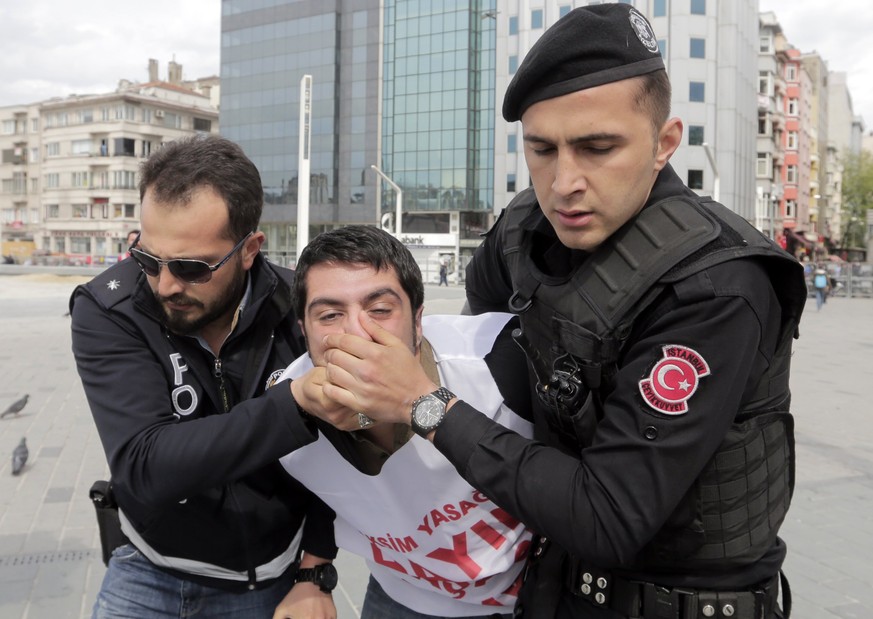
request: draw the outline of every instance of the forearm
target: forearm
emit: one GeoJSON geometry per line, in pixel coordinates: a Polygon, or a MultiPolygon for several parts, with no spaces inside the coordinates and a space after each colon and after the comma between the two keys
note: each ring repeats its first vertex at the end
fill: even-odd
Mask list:
{"type": "Polygon", "coordinates": [[[294,449],[315,439],[314,427],[309,429],[298,414],[286,384],[258,398],[241,403],[227,414],[180,420],[176,417],[165,370],[145,344],[135,325],[110,318],[96,308],[92,300],[82,296],[74,304],[72,340],[80,377],[108,460],[115,485],[151,505],[180,500],[198,492],[248,474],[294,449]]]}

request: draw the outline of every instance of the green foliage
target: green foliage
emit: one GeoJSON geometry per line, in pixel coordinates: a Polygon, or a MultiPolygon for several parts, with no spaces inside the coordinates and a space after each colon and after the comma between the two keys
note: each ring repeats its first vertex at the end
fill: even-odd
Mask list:
{"type": "Polygon", "coordinates": [[[842,179],[842,217],[844,229],[842,246],[847,247],[860,247],[864,245],[864,233],[866,225],[866,215],[867,209],[873,206],[873,154],[863,150],[858,155],[850,154],[845,158],[842,179]]]}

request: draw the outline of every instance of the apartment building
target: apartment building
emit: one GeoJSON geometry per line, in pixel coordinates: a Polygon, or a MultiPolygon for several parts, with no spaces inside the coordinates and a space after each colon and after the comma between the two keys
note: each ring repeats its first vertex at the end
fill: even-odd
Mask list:
{"type": "Polygon", "coordinates": [[[177,65],[176,83],[157,80],[136,84],[122,80],[114,92],[94,95],[73,95],[28,105],[0,108],[0,183],[0,214],[3,254],[14,254],[16,261],[75,264],[102,264],[115,262],[125,254],[127,232],[137,227],[139,218],[138,168],[140,163],[165,142],[196,133],[214,133],[218,131],[218,111],[207,96],[180,85],[181,65],[177,65]]]}

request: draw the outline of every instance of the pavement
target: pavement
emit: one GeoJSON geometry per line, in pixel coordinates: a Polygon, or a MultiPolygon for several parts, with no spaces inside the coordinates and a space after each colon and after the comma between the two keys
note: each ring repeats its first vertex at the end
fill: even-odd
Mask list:
{"type": "MultiPolygon", "coordinates": [[[[87,497],[90,484],[109,474],[70,352],[69,318],[65,316],[69,294],[76,285],[88,279],[80,274],[63,276],[41,272],[14,275],[0,274],[0,410],[27,392],[31,400],[18,417],[0,420],[0,619],[74,619],[88,617],[104,573],[93,507],[87,497]],[[31,455],[23,474],[11,476],[11,453],[22,437],[26,437],[31,455]]],[[[873,391],[873,299],[832,298],[819,313],[810,302],[801,325],[801,338],[796,342],[791,380],[796,421],[797,479],[793,501],[781,534],[790,548],[785,570],[792,584],[795,619],[847,619],[873,616],[873,407],[870,402],[873,391]]],[[[368,574],[362,560],[342,552],[337,562],[341,582],[335,594],[339,619],[358,618],[368,574]]],[[[463,290],[458,286],[441,287],[426,286],[426,313],[457,313],[463,303],[463,290]]]]}

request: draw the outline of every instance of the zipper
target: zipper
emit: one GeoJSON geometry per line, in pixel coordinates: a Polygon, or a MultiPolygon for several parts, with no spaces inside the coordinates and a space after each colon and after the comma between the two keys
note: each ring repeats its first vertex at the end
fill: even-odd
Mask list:
{"type": "Polygon", "coordinates": [[[226,391],[222,369],[222,362],[220,358],[216,357],[214,361],[213,375],[218,379],[219,385],[218,385],[223,407],[223,412],[226,413],[230,410],[230,405],[226,391]]]}

